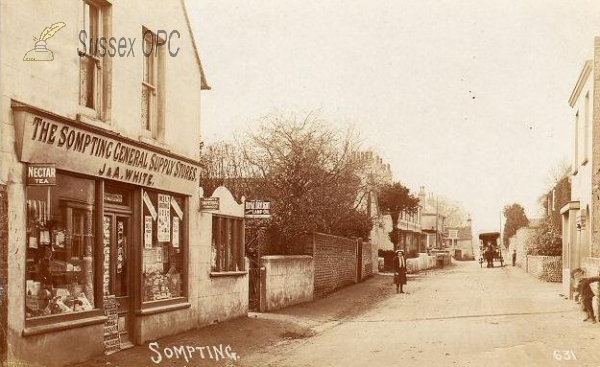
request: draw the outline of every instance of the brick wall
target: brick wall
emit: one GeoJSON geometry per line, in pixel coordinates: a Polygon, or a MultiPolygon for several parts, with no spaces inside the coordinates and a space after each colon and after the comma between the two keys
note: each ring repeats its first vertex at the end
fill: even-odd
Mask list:
{"type": "MultiPolygon", "coordinates": [[[[594,133],[592,136],[592,170],[593,174],[592,181],[592,203],[590,223],[592,230],[591,257],[600,257],[600,229],[598,223],[600,223],[600,134],[594,133]]],[[[594,41],[593,79],[592,122],[592,128],[594,132],[600,131],[600,37],[596,37],[594,41]]]]}
{"type": "Polygon", "coordinates": [[[369,242],[363,242],[362,245],[362,280],[368,277],[373,275],[373,258],[372,254],[374,250],[369,242]]]}
{"type": "Polygon", "coordinates": [[[346,285],[352,284],[357,282],[357,256],[358,244],[357,240],[316,233],[311,236],[308,236],[306,249],[308,254],[313,256],[314,262],[314,298],[322,297],[346,285]]]}
{"type": "Polygon", "coordinates": [[[565,204],[571,200],[571,186],[569,181],[569,177],[564,177],[558,181],[554,187],[546,195],[546,199],[544,205],[545,211],[550,217],[552,222],[556,227],[559,231],[559,233],[562,233],[562,217],[560,210],[565,204]],[[548,209],[548,205],[552,205],[553,199],[554,197],[554,206],[549,208],[548,209]]]}
{"type": "Polygon", "coordinates": [[[8,203],[6,187],[5,185],[0,185],[0,366],[4,364],[6,358],[7,346],[6,342],[7,340],[6,332],[7,326],[7,300],[8,286],[7,282],[8,276],[8,203]]]}
{"type": "Polygon", "coordinates": [[[539,279],[549,282],[562,282],[562,256],[527,256],[527,273],[539,279]]]}

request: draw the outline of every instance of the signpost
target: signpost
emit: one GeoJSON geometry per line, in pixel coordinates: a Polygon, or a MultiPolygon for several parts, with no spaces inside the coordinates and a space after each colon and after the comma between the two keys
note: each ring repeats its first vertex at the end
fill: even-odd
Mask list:
{"type": "Polygon", "coordinates": [[[220,202],[218,197],[209,197],[207,198],[200,198],[200,211],[218,211],[220,207],[220,202]]]}
{"type": "Polygon", "coordinates": [[[245,201],[245,218],[251,218],[266,219],[270,218],[270,201],[252,200],[254,201],[245,201]]]}

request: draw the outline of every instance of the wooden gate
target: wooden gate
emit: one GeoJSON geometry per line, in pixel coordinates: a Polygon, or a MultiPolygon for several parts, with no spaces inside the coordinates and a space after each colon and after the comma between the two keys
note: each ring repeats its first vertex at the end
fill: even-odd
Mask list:
{"type": "Polygon", "coordinates": [[[249,308],[251,311],[260,312],[260,306],[261,284],[261,268],[249,268],[249,308]]]}

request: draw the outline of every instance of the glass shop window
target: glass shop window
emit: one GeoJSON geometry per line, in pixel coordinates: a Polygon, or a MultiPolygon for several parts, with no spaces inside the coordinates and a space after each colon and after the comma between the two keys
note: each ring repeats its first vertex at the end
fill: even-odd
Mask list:
{"type": "Polygon", "coordinates": [[[143,258],[142,262],[143,268],[143,282],[142,297],[144,302],[163,300],[186,296],[184,284],[184,252],[186,248],[184,219],[185,198],[181,196],[175,196],[167,193],[152,191],[143,191],[143,258]]]}
{"type": "Polygon", "coordinates": [[[244,271],[244,245],[243,241],[244,237],[243,233],[244,225],[242,218],[235,218],[216,215],[213,215],[212,226],[212,239],[211,272],[244,271]]]}
{"type": "Polygon", "coordinates": [[[57,186],[28,186],[26,205],[27,214],[26,287],[26,302],[25,307],[26,319],[91,310],[95,308],[94,284],[95,280],[94,249],[95,181],[57,173],[57,186]]]}

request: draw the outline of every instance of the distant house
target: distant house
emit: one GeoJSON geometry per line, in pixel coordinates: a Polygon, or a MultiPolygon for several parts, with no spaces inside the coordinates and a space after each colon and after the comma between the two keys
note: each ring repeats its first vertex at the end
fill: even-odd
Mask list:
{"type": "Polygon", "coordinates": [[[546,214],[554,226],[558,229],[559,233],[562,233],[562,223],[561,208],[571,200],[571,192],[570,173],[557,181],[555,185],[544,195],[544,203],[543,203],[546,214]]]}
{"type": "Polygon", "coordinates": [[[470,217],[467,221],[466,225],[451,227],[446,227],[444,232],[445,242],[445,246],[450,249],[455,259],[471,259],[474,255],[472,228],[470,217]]]}
{"type": "Polygon", "coordinates": [[[421,186],[418,194],[421,207],[422,205],[421,224],[421,231],[423,232],[421,249],[424,253],[427,249],[442,248],[444,243],[443,229],[443,225],[445,217],[439,212],[436,199],[431,193],[428,197],[425,191],[425,187],[421,186]]]}

